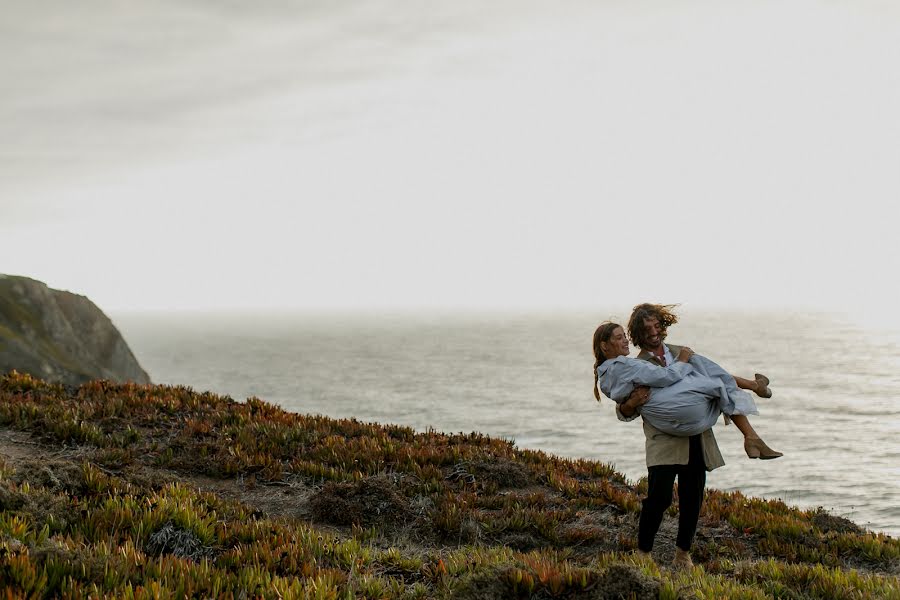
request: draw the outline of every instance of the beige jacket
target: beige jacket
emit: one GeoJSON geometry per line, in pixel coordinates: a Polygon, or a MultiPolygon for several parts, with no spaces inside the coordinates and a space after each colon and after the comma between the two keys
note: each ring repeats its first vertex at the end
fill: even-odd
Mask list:
{"type": "MultiPolygon", "coordinates": [[[[689,438],[670,435],[659,430],[643,419],[643,428],[646,439],[646,461],[648,467],[661,465],[684,464],[689,463],[689,438]]],[[[706,468],[710,471],[725,464],[711,428],[701,434],[701,440],[706,468]]],[[[648,351],[642,350],[636,357],[641,360],[646,360],[663,367],[657,357],[648,351]]],[[[682,347],[670,344],[666,344],[674,357],[678,355],[682,347]]],[[[617,404],[616,411],[620,420],[633,420],[637,415],[629,418],[622,415],[617,404]]]]}

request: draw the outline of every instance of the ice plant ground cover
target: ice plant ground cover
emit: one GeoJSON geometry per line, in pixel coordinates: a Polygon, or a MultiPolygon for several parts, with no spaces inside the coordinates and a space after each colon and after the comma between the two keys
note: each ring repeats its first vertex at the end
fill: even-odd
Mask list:
{"type": "Polygon", "coordinates": [[[78,388],[55,385],[14,373],[0,377],[0,589],[10,598],[56,597],[479,598],[900,598],[900,540],[872,533],[821,510],[803,511],[779,502],[710,490],[701,517],[692,571],[672,571],[665,566],[671,554],[671,531],[662,531],[655,562],[633,555],[643,482],[633,485],[606,464],[551,456],[478,434],[417,433],[408,428],[290,413],[256,398],[241,402],[180,387],[91,382],[78,388]]]}

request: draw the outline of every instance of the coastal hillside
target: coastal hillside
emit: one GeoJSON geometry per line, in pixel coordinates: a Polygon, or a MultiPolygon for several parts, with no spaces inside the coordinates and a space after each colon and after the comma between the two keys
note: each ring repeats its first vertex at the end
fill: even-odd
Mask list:
{"type": "Polygon", "coordinates": [[[13,370],[52,381],[75,385],[94,379],[105,379],[122,382],[150,383],[149,376],[141,367],[121,335],[107,316],[88,298],[70,292],[52,289],[41,282],[25,277],[0,274],[0,374],[13,370]]]}
{"type": "Polygon", "coordinates": [[[643,482],[634,485],[604,463],[559,458],[475,433],[452,434],[290,413],[254,397],[242,402],[187,388],[92,381],[77,387],[48,383],[23,373],[0,376],[0,588],[8,598],[68,597],[163,598],[201,597],[264,598],[567,598],[571,599],[634,598],[900,598],[900,540],[868,531],[822,510],[802,511],[783,503],[710,490],[701,518],[692,571],[670,570],[676,514],[673,507],[663,526],[652,560],[633,555],[643,482]]]}

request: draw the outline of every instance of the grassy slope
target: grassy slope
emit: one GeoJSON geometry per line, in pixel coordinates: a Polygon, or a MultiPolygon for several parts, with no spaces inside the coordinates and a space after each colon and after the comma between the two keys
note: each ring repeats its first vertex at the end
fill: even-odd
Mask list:
{"type": "Polygon", "coordinates": [[[565,460],[476,434],[451,435],[289,413],[255,398],[242,403],[181,387],[118,385],[95,381],[77,389],[51,385],[20,374],[0,378],[0,427],[7,432],[26,432],[50,453],[31,463],[7,459],[0,467],[0,589],[13,597],[87,596],[148,597],[213,596],[423,598],[551,598],[656,597],[900,598],[900,540],[865,532],[844,519],[732,493],[710,492],[702,515],[693,571],[677,573],[631,555],[641,492],[606,465],[597,462],[565,460]],[[198,481],[206,482],[221,493],[198,491],[198,481]],[[285,499],[276,511],[274,496],[285,499]]]}

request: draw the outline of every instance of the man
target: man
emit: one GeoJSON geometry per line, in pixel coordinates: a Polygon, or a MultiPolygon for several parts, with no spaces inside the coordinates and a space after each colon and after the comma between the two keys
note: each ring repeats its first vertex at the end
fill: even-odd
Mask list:
{"type": "MultiPolygon", "coordinates": [[[[648,470],[648,493],[642,504],[639,524],[638,551],[650,554],[665,511],[672,503],[674,482],[677,476],[679,488],[679,522],[673,566],[677,568],[688,568],[692,566],[690,551],[696,531],[705,489],[706,473],[725,464],[711,428],[692,437],[680,437],[666,434],[643,420],[643,428],[646,439],[646,458],[648,470]]],[[[676,324],[677,318],[671,310],[675,305],[640,304],[634,308],[628,324],[628,334],[634,344],[642,349],[637,359],[647,360],[664,367],[674,362],[682,347],[664,344],[668,326],[676,324]]],[[[616,406],[619,420],[630,421],[638,416],[640,406],[648,401],[649,388],[637,388],[625,402],[616,406]]],[[[760,386],[759,391],[768,392],[767,388],[760,386]]]]}

